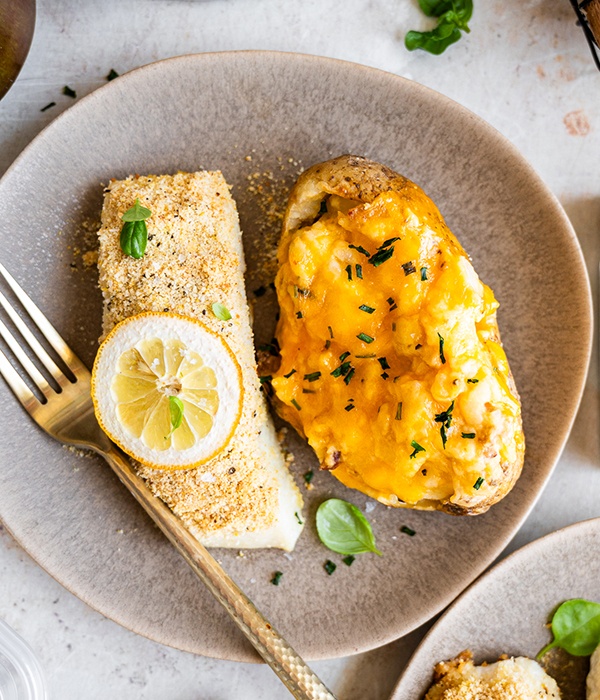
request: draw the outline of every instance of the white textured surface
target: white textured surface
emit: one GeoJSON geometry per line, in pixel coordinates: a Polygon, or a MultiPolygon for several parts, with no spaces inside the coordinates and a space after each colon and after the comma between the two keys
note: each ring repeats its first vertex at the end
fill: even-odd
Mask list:
{"type": "MultiPolygon", "coordinates": [[[[445,94],[479,114],[514,142],[558,197],[573,222],[583,246],[595,291],[597,283],[600,183],[597,166],[600,149],[600,74],[595,70],[580,29],[576,28],[568,0],[512,2],[504,0],[476,0],[471,35],[439,57],[406,52],[401,41],[406,30],[427,25],[412,0],[305,0],[300,4],[285,0],[95,0],[38,0],[38,20],[32,49],[18,82],[0,104],[0,172],[4,171],[23,147],[72,100],[60,93],[67,83],[81,96],[101,85],[111,67],[120,73],[163,57],[195,52],[261,48],[320,54],[375,66],[416,80],[445,94]],[[39,109],[53,100],[58,105],[42,114],[39,109]]],[[[0,615],[31,643],[48,675],[52,699],[192,700],[273,699],[290,697],[268,668],[205,659],[166,648],[131,634],[87,608],[46,575],[4,532],[0,538],[0,615]]],[[[598,435],[598,381],[595,351],[588,384],[573,434],[550,485],[510,549],[568,523],[600,514],[597,488],[600,459],[598,435]]],[[[313,668],[342,700],[384,700],[419,636],[414,634],[387,647],[349,659],[314,663],[313,668]]]]}

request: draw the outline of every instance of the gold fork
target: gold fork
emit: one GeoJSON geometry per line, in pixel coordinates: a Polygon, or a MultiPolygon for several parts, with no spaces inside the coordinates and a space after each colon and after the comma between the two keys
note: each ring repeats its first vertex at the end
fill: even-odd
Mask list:
{"type": "Polygon", "coordinates": [[[26,353],[5,324],[0,319],[0,335],[41,395],[41,400],[33,393],[0,349],[0,372],[25,409],[40,427],[60,442],[92,450],[105,458],[119,478],[184,558],[195,573],[225,609],[262,657],[272,668],[295,698],[302,700],[336,700],[333,695],[299,656],[264,617],[203,546],[190,533],[175,514],[159,499],[152,494],[134,470],[126,457],[105,435],[96,421],[90,394],[90,373],[12,276],[0,265],[0,273],[39,330],[72,374],[72,379],[60,369],[0,291],[0,303],[30,350],[57,384],[59,391],[51,385],[26,353]]]}

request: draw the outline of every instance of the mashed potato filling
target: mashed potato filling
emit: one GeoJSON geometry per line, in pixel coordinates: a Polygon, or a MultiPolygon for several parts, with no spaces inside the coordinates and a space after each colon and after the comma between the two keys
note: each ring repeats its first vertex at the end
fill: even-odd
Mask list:
{"type": "Polygon", "coordinates": [[[461,504],[459,512],[474,510],[491,499],[505,479],[506,466],[522,458],[524,447],[519,400],[496,329],[497,302],[491,290],[480,281],[469,259],[429,198],[412,182],[404,193],[385,191],[369,203],[352,202],[335,195],[328,196],[317,219],[281,241],[276,285],[281,311],[277,332],[283,362],[272,380],[280,414],[307,438],[324,468],[331,469],[339,480],[389,505],[434,508],[440,502],[461,504]]]}

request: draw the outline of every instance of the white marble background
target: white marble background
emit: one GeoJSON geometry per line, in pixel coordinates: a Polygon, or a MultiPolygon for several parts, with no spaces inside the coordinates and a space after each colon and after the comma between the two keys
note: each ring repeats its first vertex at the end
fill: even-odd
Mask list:
{"type": "MultiPolygon", "coordinates": [[[[476,0],[471,34],[439,57],[405,51],[402,38],[407,30],[428,25],[413,0],[38,0],[37,28],[28,61],[16,84],[0,104],[0,174],[45,125],[73,102],[60,92],[66,83],[83,96],[102,84],[111,67],[120,73],[159,59],[186,53],[243,49],[271,49],[324,55],[377,67],[418,81],[458,101],[490,122],[519,148],[563,204],[579,235],[596,291],[600,213],[600,80],[568,0],[476,0]],[[53,100],[57,106],[41,114],[40,109],[53,100]]],[[[259,700],[291,697],[268,668],[197,657],[156,644],[126,631],[88,608],[42,571],[4,531],[0,529],[0,616],[30,642],[45,669],[52,700],[259,700]]],[[[587,387],[574,431],[548,488],[509,550],[571,522],[600,515],[600,454],[598,436],[597,362],[595,349],[587,387]]],[[[312,665],[341,700],[382,700],[387,697],[419,635],[419,631],[386,647],[351,658],[317,662],[312,665]]]]}

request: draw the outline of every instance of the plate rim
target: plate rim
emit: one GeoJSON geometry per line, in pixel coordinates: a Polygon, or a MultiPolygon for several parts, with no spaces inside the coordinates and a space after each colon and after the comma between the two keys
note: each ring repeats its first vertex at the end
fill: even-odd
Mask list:
{"type": "MultiPolygon", "coordinates": [[[[350,61],[311,54],[281,51],[248,49],[244,50],[192,53],[165,58],[132,69],[115,80],[98,87],[67,108],[40,131],[25,147],[10,165],[0,179],[0,195],[5,182],[17,174],[33,150],[57,128],[79,110],[80,106],[102,99],[105,90],[111,90],[139,74],[162,70],[163,65],[193,62],[233,60],[240,56],[248,55],[269,61],[272,66],[277,60],[310,62],[316,65],[334,65],[393,83],[399,83],[444,105],[453,111],[474,122],[501,146],[504,152],[519,164],[531,184],[552,207],[554,215],[562,222],[564,230],[569,232],[569,241],[577,257],[584,279],[581,292],[586,304],[587,323],[583,330],[587,332],[581,344],[581,366],[572,382],[579,385],[570,407],[570,417],[564,427],[561,443],[547,459],[553,463],[541,481],[538,491],[514,521],[509,533],[492,547],[488,556],[472,569],[473,573],[465,587],[440,598],[435,610],[427,618],[417,622],[405,630],[400,636],[407,635],[455,602],[486,572],[519,531],[544,491],[563,452],[572,429],[585,389],[592,351],[594,324],[591,284],[581,245],[573,226],[558,199],[529,162],[511,141],[486,120],[446,95],[415,81],[385,70],[350,61]]],[[[28,555],[62,586],[97,612],[130,631],[158,643],[192,653],[201,653],[179,645],[174,645],[136,629],[96,606],[89,596],[73,590],[59,573],[52,573],[13,533],[10,527],[4,522],[5,528],[28,555]]],[[[348,644],[333,653],[304,653],[305,658],[311,661],[349,656],[378,648],[399,638],[395,632],[380,636],[373,635],[369,643],[360,646],[348,644]]],[[[261,659],[252,655],[211,650],[202,654],[218,659],[261,663],[261,659]]]]}

